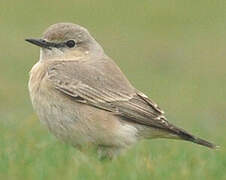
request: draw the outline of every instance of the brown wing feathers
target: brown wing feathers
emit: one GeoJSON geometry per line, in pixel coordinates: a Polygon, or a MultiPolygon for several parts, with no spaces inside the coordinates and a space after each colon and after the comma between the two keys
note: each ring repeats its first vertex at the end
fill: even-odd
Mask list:
{"type": "MultiPolygon", "coordinates": [[[[63,76],[61,72],[62,68],[73,68],[78,68],[79,64],[75,64],[74,65],[72,61],[71,64],[65,63],[58,64],[49,69],[48,76],[49,74],[49,79],[54,83],[55,88],[69,96],[73,97],[77,102],[89,104],[90,105],[113,113],[116,115],[120,116],[125,120],[136,122],[136,123],[152,127],[158,128],[181,137],[182,139],[206,146],[211,148],[215,148],[216,146],[206,141],[199,138],[195,137],[184,130],[173,125],[168,122],[164,116],[164,112],[152,101],[146,96],[142,93],[136,90],[131,89],[131,86],[126,87],[122,87],[121,83],[119,88],[115,87],[112,89],[110,81],[114,81],[109,75],[109,79],[105,78],[101,83],[101,87],[98,83],[94,89],[93,85],[93,81],[95,81],[92,76],[86,77],[76,75],[78,79],[76,79],[74,74],[68,74],[63,76]],[[129,94],[126,92],[124,92],[120,89],[128,89],[128,92],[134,92],[129,94]]],[[[96,71],[96,76],[100,75],[101,77],[101,72],[96,71]]],[[[93,73],[88,73],[82,72],[88,75],[93,73]]],[[[125,84],[128,83],[125,79],[125,84]]]]}

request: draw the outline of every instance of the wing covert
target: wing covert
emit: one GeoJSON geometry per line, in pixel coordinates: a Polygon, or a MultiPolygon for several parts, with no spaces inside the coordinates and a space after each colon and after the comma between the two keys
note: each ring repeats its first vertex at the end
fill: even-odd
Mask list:
{"type": "Polygon", "coordinates": [[[88,62],[70,61],[65,62],[60,62],[53,65],[49,67],[48,74],[48,78],[56,89],[65,94],[69,96],[74,98],[74,100],[78,102],[87,104],[95,107],[101,109],[114,113],[116,115],[121,116],[124,120],[136,122],[136,123],[159,128],[163,129],[167,129],[169,124],[165,117],[163,115],[164,112],[157,106],[157,104],[150,100],[147,96],[133,88],[126,78],[115,64],[105,64],[109,61],[100,61],[100,67],[97,61],[94,66],[94,64],[88,62]],[[117,73],[116,76],[112,76],[112,73],[117,73]],[[107,68],[104,72],[103,68],[107,68]],[[107,71],[107,74],[103,73],[107,71]]]}

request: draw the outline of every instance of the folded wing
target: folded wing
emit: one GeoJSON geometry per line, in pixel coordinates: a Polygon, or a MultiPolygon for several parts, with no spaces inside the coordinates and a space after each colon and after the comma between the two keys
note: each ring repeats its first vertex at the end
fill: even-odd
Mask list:
{"type": "Polygon", "coordinates": [[[212,144],[204,140],[195,137],[184,130],[169,123],[164,116],[164,112],[151,100],[145,95],[134,88],[133,87],[113,61],[103,59],[95,62],[89,61],[68,61],[55,63],[48,68],[48,78],[56,89],[64,94],[73,98],[77,102],[82,103],[111,112],[118,116],[122,117],[123,120],[130,121],[147,126],[158,128],[173,134],[177,135],[183,139],[207,146],[213,148],[212,144]]]}

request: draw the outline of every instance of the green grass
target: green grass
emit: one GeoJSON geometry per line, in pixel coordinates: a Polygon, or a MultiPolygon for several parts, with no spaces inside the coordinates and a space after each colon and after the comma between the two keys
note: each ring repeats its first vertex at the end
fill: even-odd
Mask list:
{"type": "Polygon", "coordinates": [[[151,0],[137,1],[126,0],[122,1],[116,0],[112,1],[100,0],[70,0],[64,1],[48,0],[32,1],[24,0],[18,1],[8,0],[0,3],[2,7],[0,13],[0,162],[0,179],[80,179],[189,179],[205,179],[209,180],[216,179],[226,179],[226,154],[225,150],[226,142],[225,134],[226,130],[226,70],[226,29],[226,2],[222,0],[214,1],[209,0],[185,1],[168,0],[164,1],[151,0]],[[105,161],[101,163],[91,149],[84,153],[80,152],[73,148],[58,141],[41,125],[32,109],[27,88],[28,76],[29,71],[38,58],[39,50],[25,42],[24,38],[39,37],[46,27],[54,23],[63,21],[76,23],[86,26],[95,37],[105,48],[106,53],[113,58],[134,85],[158,102],[165,111],[170,122],[182,127],[197,135],[215,142],[222,147],[218,152],[190,143],[180,141],[158,140],[141,141],[124,155],[120,156],[111,162],[105,161]]]}

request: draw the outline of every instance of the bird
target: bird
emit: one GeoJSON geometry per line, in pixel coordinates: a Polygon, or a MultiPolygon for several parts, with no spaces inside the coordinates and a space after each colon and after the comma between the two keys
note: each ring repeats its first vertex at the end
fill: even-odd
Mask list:
{"type": "Polygon", "coordinates": [[[32,67],[28,84],[30,96],[33,107],[42,123],[46,125],[49,131],[54,134],[56,138],[79,149],[85,146],[89,146],[96,147],[98,155],[102,158],[108,158],[112,159],[118,155],[126,151],[135,144],[141,140],[159,138],[176,139],[188,141],[216,150],[216,145],[212,143],[193,135],[185,130],[170,123],[166,118],[162,109],[151,99],[133,86],[113,60],[107,55],[102,47],[92,36],[87,29],[78,24],[68,23],[57,23],[48,27],[41,38],[34,38],[24,39],[28,42],[40,47],[40,57],[37,63],[32,67]]]}

